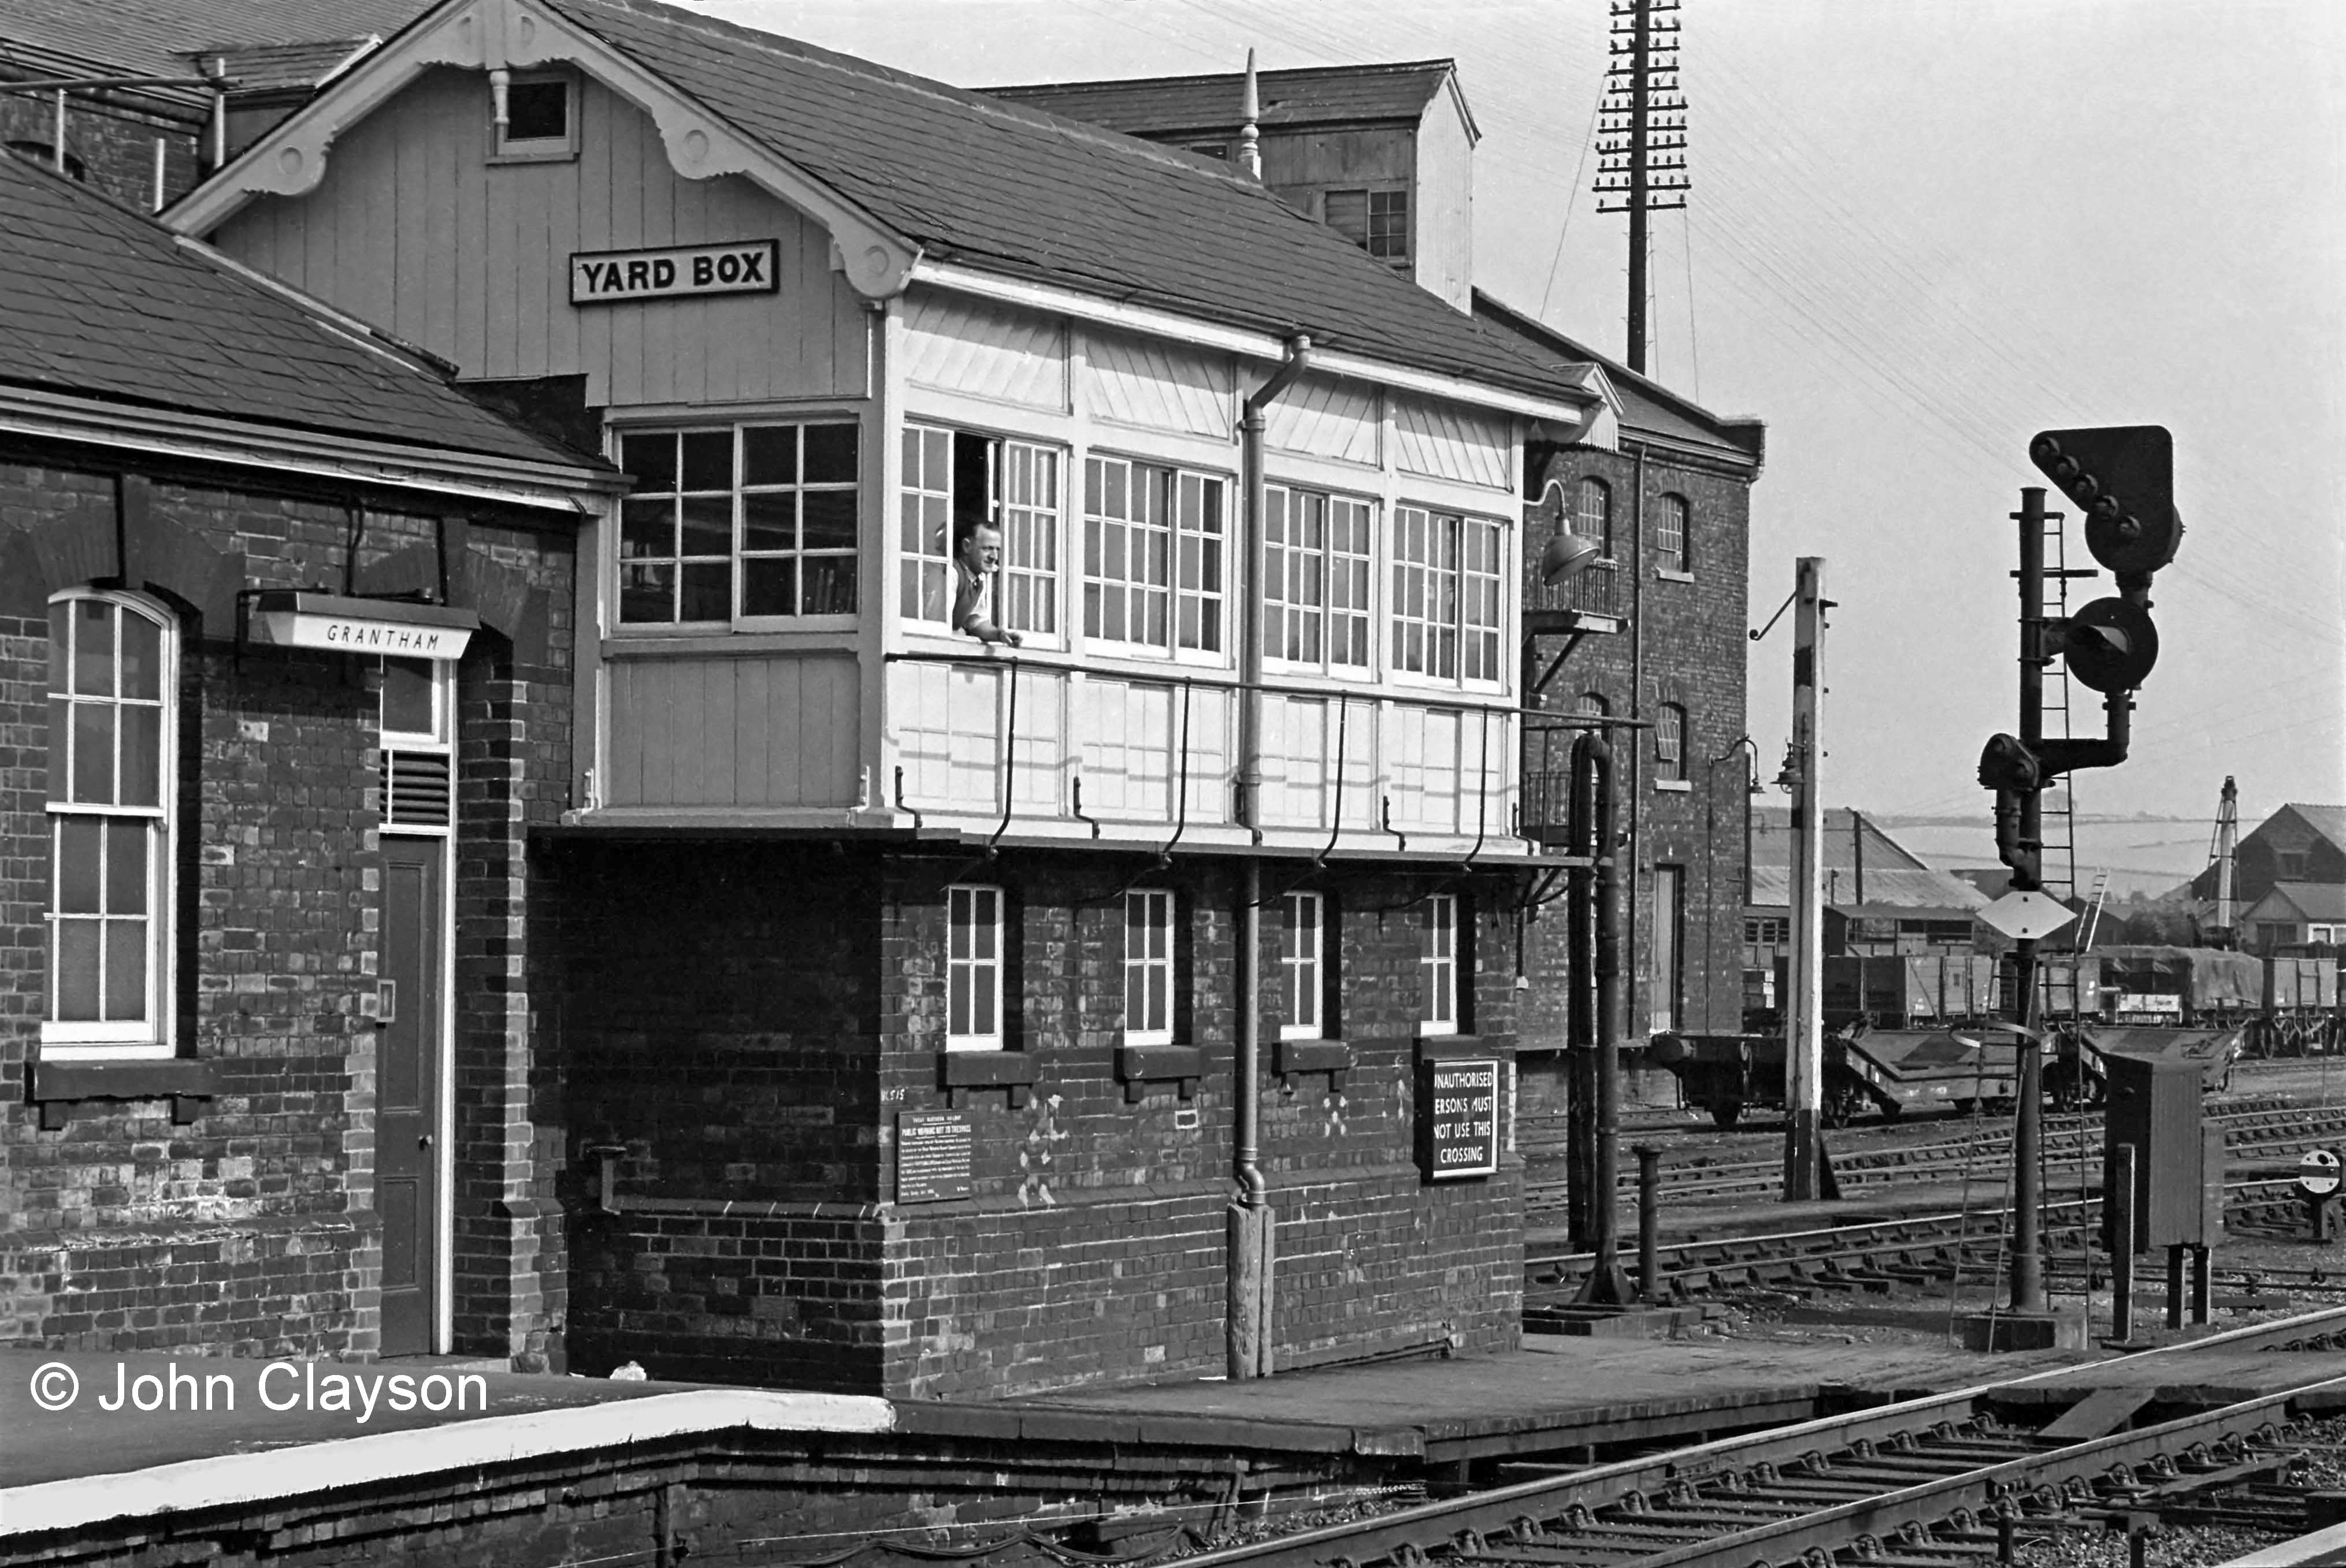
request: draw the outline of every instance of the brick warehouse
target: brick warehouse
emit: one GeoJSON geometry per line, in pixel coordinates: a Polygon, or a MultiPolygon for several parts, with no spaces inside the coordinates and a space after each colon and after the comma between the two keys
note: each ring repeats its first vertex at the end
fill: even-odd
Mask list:
{"type": "Polygon", "coordinates": [[[472,1343],[541,1363],[563,1295],[550,1204],[532,1183],[532,1022],[514,971],[528,942],[524,833],[566,804],[571,556],[578,514],[616,485],[612,470],[512,426],[452,390],[424,363],[51,172],[0,158],[0,1339],[62,1347],[365,1354],[472,1343]],[[279,626],[435,639],[440,656],[470,633],[462,658],[382,658],[273,642],[279,626]]]}
{"type": "MultiPolygon", "coordinates": [[[[1668,1030],[1732,1032],[1742,1028],[1744,1000],[1741,974],[1753,790],[1767,773],[1746,728],[1749,494],[1764,457],[1764,427],[1756,419],[1721,417],[1480,293],[1476,317],[1534,351],[1601,366],[1618,416],[1585,440],[1535,449],[1525,488],[1546,496],[1551,521],[1600,544],[1599,561],[1567,588],[1525,583],[1526,604],[1577,606],[1599,635],[1540,641],[1539,662],[1553,673],[1534,700],[1544,711],[1623,716],[1649,725],[1631,748],[1624,814],[1633,881],[1625,934],[1627,1039],[1647,1038],[1668,1030]]],[[[1565,1109],[1566,1063],[1561,1054],[1530,1048],[1564,1040],[1565,921],[1547,918],[1531,926],[1524,961],[1534,980],[1520,1024],[1525,1109],[1565,1109]]],[[[1526,759],[1527,780],[1554,766],[1552,754],[1526,759]]]]}
{"type": "Polygon", "coordinates": [[[173,223],[601,436],[634,484],[619,524],[581,535],[575,809],[532,836],[530,988],[558,1043],[563,1180],[572,1363],[918,1395],[1002,1391],[1224,1367],[1247,1327],[1253,1371],[1403,1347],[1503,1345],[1517,1333],[1521,1167],[1505,1144],[1521,896],[1560,861],[1517,833],[1519,473],[1529,442],[1568,439],[1605,412],[1596,372],[1523,354],[1230,169],[646,2],[450,0],[386,42],[169,214],[173,223]],[[956,564],[962,524],[1000,528],[998,575],[956,564]]]}

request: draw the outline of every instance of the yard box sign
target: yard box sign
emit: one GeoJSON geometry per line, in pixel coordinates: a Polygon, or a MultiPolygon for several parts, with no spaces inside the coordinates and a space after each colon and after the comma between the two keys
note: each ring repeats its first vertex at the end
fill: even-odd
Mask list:
{"type": "Polygon", "coordinates": [[[652,299],[732,293],[770,293],[778,290],[779,240],[765,239],[710,245],[573,254],[570,259],[570,300],[575,306],[652,299]]]}
{"type": "Polygon", "coordinates": [[[1422,1060],[1418,1067],[1417,1150],[1425,1178],[1432,1182],[1490,1176],[1497,1171],[1500,1064],[1495,1058],[1444,1059],[1422,1060]]]}

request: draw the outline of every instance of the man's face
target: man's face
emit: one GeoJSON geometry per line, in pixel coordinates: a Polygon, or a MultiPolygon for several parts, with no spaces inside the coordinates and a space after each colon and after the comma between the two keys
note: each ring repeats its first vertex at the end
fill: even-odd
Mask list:
{"type": "Polygon", "coordinates": [[[998,530],[989,526],[979,526],[969,535],[964,543],[964,560],[974,570],[990,573],[999,568],[1001,556],[1001,537],[998,530]]]}

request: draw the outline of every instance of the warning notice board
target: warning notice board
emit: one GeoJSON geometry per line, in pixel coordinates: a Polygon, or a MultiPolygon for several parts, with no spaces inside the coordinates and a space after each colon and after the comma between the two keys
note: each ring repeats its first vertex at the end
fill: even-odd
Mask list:
{"type": "Polygon", "coordinates": [[[967,1111],[900,1112],[896,1128],[896,1201],[901,1204],[936,1202],[969,1196],[973,1191],[974,1121],[967,1111]]]}
{"type": "Polygon", "coordinates": [[[1464,1177],[1487,1176],[1496,1172],[1498,1160],[1500,1062],[1488,1058],[1424,1061],[1418,1066],[1417,1142],[1420,1165],[1427,1180],[1436,1182],[1464,1177]]]}

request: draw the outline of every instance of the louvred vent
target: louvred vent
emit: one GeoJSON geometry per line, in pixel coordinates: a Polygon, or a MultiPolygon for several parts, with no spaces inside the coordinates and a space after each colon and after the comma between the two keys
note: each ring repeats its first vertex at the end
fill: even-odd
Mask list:
{"type": "Polygon", "coordinates": [[[384,750],[382,754],[382,787],[385,827],[446,828],[451,824],[452,791],[452,759],[444,753],[384,750]]]}

